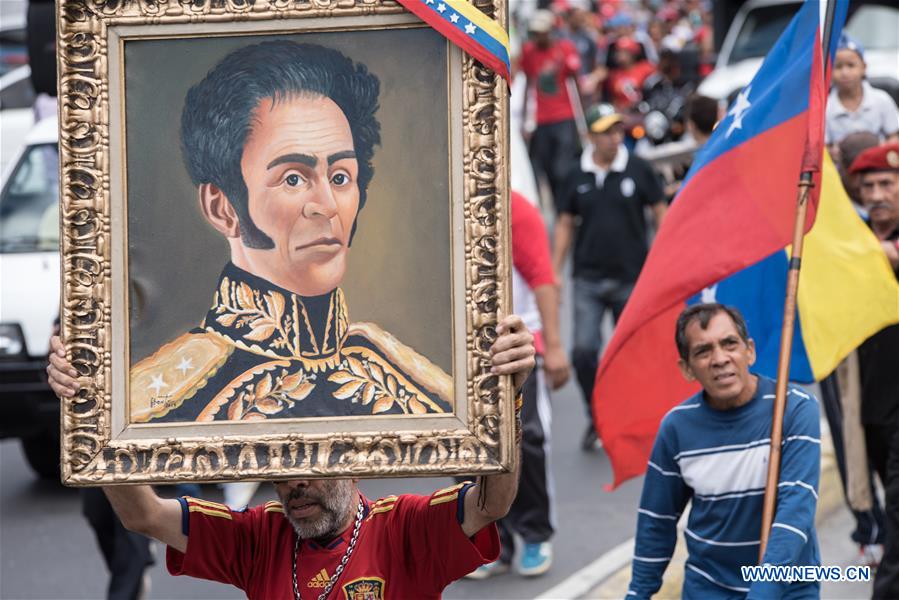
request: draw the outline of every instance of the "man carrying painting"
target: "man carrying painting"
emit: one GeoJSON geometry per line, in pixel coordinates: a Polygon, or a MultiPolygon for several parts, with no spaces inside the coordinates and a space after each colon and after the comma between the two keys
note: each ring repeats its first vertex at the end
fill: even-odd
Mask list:
{"type": "MultiPolygon", "coordinates": [[[[439,490],[430,496],[400,495],[369,502],[356,487],[357,480],[293,480],[274,484],[280,500],[244,511],[234,511],[221,504],[188,497],[179,499],[160,499],[149,486],[120,486],[103,488],[126,527],[168,544],[167,565],[172,575],[184,574],[235,585],[252,598],[372,598],[439,598],[445,586],[481,565],[497,559],[500,550],[495,521],[506,514],[517,492],[518,472],[493,475],[439,490]]],[[[518,316],[509,316],[498,325],[499,337],[491,348],[493,373],[512,376],[513,389],[520,390],[535,364],[533,338],[518,316]]],[[[74,395],[78,385],[59,338],[53,337],[48,371],[51,388],[62,397],[74,395]]],[[[516,450],[521,436],[519,423],[516,450]]]]}
{"type": "MultiPolygon", "coordinates": [[[[683,599],[784,598],[818,598],[819,582],[746,582],[740,568],[759,564],[761,518],[770,447],[775,381],[749,372],[757,356],[742,316],[736,309],[715,303],[694,305],[684,310],[678,318],[675,337],[684,378],[701,384],[702,390],[668,412],[662,421],[651,453],[640,504],[629,597],[650,598],[661,587],[662,575],[673,555],[677,536],[677,523],[688,502],[693,502],[684,534],[688,551],[682,594],[683,599]]],[[[788,390],[783,427],[784,442],[774,521],[761,564],[814,566],[821,563],[814,525],[820,466],[819,408],[815,398],[791,385],[788,390]]]]}

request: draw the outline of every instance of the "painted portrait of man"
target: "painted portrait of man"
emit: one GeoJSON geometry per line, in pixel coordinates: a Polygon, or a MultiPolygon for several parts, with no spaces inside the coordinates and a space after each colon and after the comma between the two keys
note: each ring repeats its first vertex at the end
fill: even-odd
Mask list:
{"type": "Polygon", "coordinates": [[[378,117],[380,81],[368,68],[337,50],[317,44],[275,40],[245,45],[227,54],[186,95],[180,121],[180,148],[205,221],[227,244],[230,253],[214,289],[209,290],[209,309],[188,329],[130,367],[130,417],[132,422],[245,421],[279,418],[441,413],[453,411],[453,379],[439,366],[374,323],[351,320],[342,288],[359,223],[375,173],[372,160],[382,136],[378,117]]]}

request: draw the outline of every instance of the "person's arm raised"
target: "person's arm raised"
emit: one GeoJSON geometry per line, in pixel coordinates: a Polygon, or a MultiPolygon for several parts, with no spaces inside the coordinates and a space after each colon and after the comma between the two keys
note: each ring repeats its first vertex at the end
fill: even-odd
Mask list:
{"type": "MultiPolygon", "coordinates": [[[[181,530],[182,512],[180,501],[173,499],[163,499],[157,496],[150,486],[109,486],[103,488],[105,493],[124,526],[128,529],[156,539],[181,552],[187,549],[187,537],[181,530]]],[[[48,381],[55,394],[62,399],[73,397],[78,390],[77,372],[66,358],[64,345],[60,337],[54,335],[50,342],[49,363],[47,369],[48,381]]]]}
{"type": "MultiPolygon", "coordinates": [[[[506,515],[517,493],[519,473],[520,457],[517,458],[515,470],[510,473],[480,477],[477,482],[466,494],[464,500],[464,518],[462,524],[463,532],[470,538],[484,527],[506,515]]],[[[519,394],[525,382],[535,365],[533,338],[519,316],[511,315],[502,320],[496,329],[500,336],[491,348],[493,368],[492,372],[498,375],[512,375],[514,393],[519,394]]],[[[520,452],[520,428],[516,427],[515,452],[520,452]]]]}
{"type": "Polygon", "coordinates": [[[158,540],[183,554],[187,550],[188,537],[182,532],[182,505],[177,499],[161,499],[149,485],[140,485],[138,486],[108,486],[103,489],[113,508],[125,527],[130,530],[158,540]]]}

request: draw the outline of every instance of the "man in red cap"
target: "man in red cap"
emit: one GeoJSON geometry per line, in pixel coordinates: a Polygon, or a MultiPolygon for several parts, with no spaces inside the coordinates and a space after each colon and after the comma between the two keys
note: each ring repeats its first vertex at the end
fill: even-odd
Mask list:
{"type": "Polygon", "coordinates": [[[572,41],[558,36],[555,31],[555,16],[551,11],[543,9],[535,12],[528,25],[530,38],[523,46],[519,64],[528,81],[523,106],[528,107],[527,95],[534,89],[536,96],[536,127],[530,139],[529,150],[532,164],[539,177],[545,178],[552,192],[554,202],[558,202],[558,197],[564,177],[578,153],[580,144],[569,87],[581,69],[581,60],[576,47],[572,41]]]}
{"type": "MultiPolygon", "coordinates": [[[[885,489],[886,502],[887,532],[884,554],[875,579],[873,599],[899,598],[899,325],[892,325],[882,330],[864,342],[859,349],[862,391],[862,421],[864,426],[869,460],[880,477],[885,489]]],[[[899,143],[890,143],[871,148],[860,154],[849,168],[850,174],[859,174],[859,190],[863,206],[868,212],[870,226],[879,240],[894,271],[899,280],[899,143]]]]}

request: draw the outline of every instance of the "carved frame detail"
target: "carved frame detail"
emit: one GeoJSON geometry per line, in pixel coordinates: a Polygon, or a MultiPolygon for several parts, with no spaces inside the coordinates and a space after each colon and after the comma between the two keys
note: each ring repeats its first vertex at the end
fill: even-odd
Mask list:
{"type": "MultiPolygon", "coordinates": [[[[404,13],[402,6],[389,0],[57,0],[60,144],[62,301],[61,321],[68,357],[79,373],[82,391],[62,404],[62,481],[70,486],[165,481],[216,481],[338,476],[365,477],[499,473],[514,468],[513,405],[509,379],[489,374],[489,348],[495,338],[498,315],[508,314],[511,306],[508,180],[508,127],[506,83],[467,55],[462,54],[462,160],[467,381],[457,374],[456,385],[466,384],[468,411],[467,427],[411,431],[405,424],[402,431],[326,434],[276,432],[259,435],[201,435],[189,428],[184,436],[155,439],[115,439],[112,427],[112,310],[111,247],[114,242],[110,219],[110,152],[110,101],[108,28],[112,26],[214,22],[260,21],[314,17],[339,17],[404,13]]],[[[473,0],[474,5],[506,26],[506,0],[473,0]]]]}

